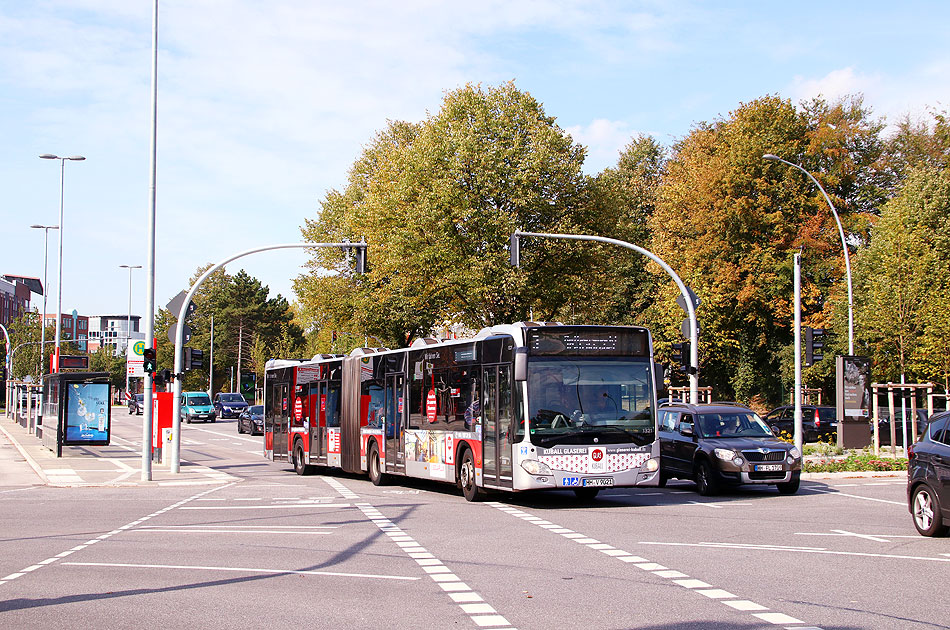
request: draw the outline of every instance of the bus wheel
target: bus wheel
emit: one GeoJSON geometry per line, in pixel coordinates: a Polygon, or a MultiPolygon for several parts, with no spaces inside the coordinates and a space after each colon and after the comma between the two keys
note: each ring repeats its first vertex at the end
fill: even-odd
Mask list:
{"type": "Polygon", "coordinates": [[[476,483],[476,479],[473,455],[471,449],[466,449],[463,454],[458,473],[459,482],[465,499],[470,502],[477,501],[481,498],[482,491],[478,487],[476,483]]]}
{"type": "Polygon", "coordinates": [[[592,501],[598,494],[601,488],[585,487],[580,488],[575,488],[574,492],[577,498],[582,501],[592,501]]]}
{"type": "Polygon", "coordinates": [[[295,446],[293,453],[294,453],[293,458],[294,469],[297,474],[302,476],[310,474],[312,468],[304,463],[304,453],[301,442],[298,442],[295,446]]]}
{"type": "Polygon", "coordinates": [[[371,481],[374,485],[379,486],[384,484],[386,475],[382,472],[378,449],[375,442],[371,445],[368,460],[368,474],[371,481]]]}

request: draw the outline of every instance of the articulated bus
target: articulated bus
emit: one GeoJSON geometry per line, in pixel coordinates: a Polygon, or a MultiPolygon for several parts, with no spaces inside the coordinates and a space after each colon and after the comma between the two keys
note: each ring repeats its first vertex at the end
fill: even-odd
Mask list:
{"type": "Polygon", "coordinates": [[[358,348],[348,355],[319,355],[311,360],[270,360],[267,365],[264,394],[266,458],[291,462],[298,475],[308,474],[314,466],[338,468],[351,473],[366,473],[376,486],[394,477],[405,476],[456,483],[470,502],[490,490],[517,491],[544,489],[572,489],[581,499],[591,499],[604,487],[658,485],[659,461],[656,418],[658,366],[654,366],[650,332],[640,327],[585,326],[523,322],[483,329],[474,338],[459,340],[416,339],[410,347],[397,350],[358,348]]]}

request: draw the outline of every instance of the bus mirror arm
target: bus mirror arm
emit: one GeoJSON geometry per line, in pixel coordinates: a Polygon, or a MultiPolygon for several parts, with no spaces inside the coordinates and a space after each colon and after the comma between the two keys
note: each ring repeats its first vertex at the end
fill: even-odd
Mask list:
{"type": "Polygon", "coordinates": [[[515,381],[523,382],[527,380],[527,359],[528,349],[525,347],[515,348],[514,361],[514,377],[515,381]]]}

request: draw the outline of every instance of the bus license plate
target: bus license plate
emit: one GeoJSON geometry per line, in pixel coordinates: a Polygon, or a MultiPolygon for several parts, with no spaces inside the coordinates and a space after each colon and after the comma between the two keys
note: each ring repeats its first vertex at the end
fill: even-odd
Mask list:
{"type": "Polygon", "coordinates": [[[774,472],[783,470],[783,466],[780,464],[766,464],[762,465],[754,465],[754,471],[759,472],[774,472]]]}
{"type": "Polygon", "coordinates": [[[596,487],[613,486],[614,484],[613,478],[586,478],[582,480],[582,485],[586,487],[596,487]]]}

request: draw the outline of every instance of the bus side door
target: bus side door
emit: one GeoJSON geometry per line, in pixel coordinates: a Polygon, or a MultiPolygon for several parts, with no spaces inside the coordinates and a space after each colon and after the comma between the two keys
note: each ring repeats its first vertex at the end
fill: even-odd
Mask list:
{"type": "Polygon", "coordinates": [[[387,375],[385,382],[385,421],[384,431],[386,443],[385,453],[386,465],[386,470],[405,473],[404,435],[406,406],[405,401],[405,377],[403,373],[387,375]]]}

